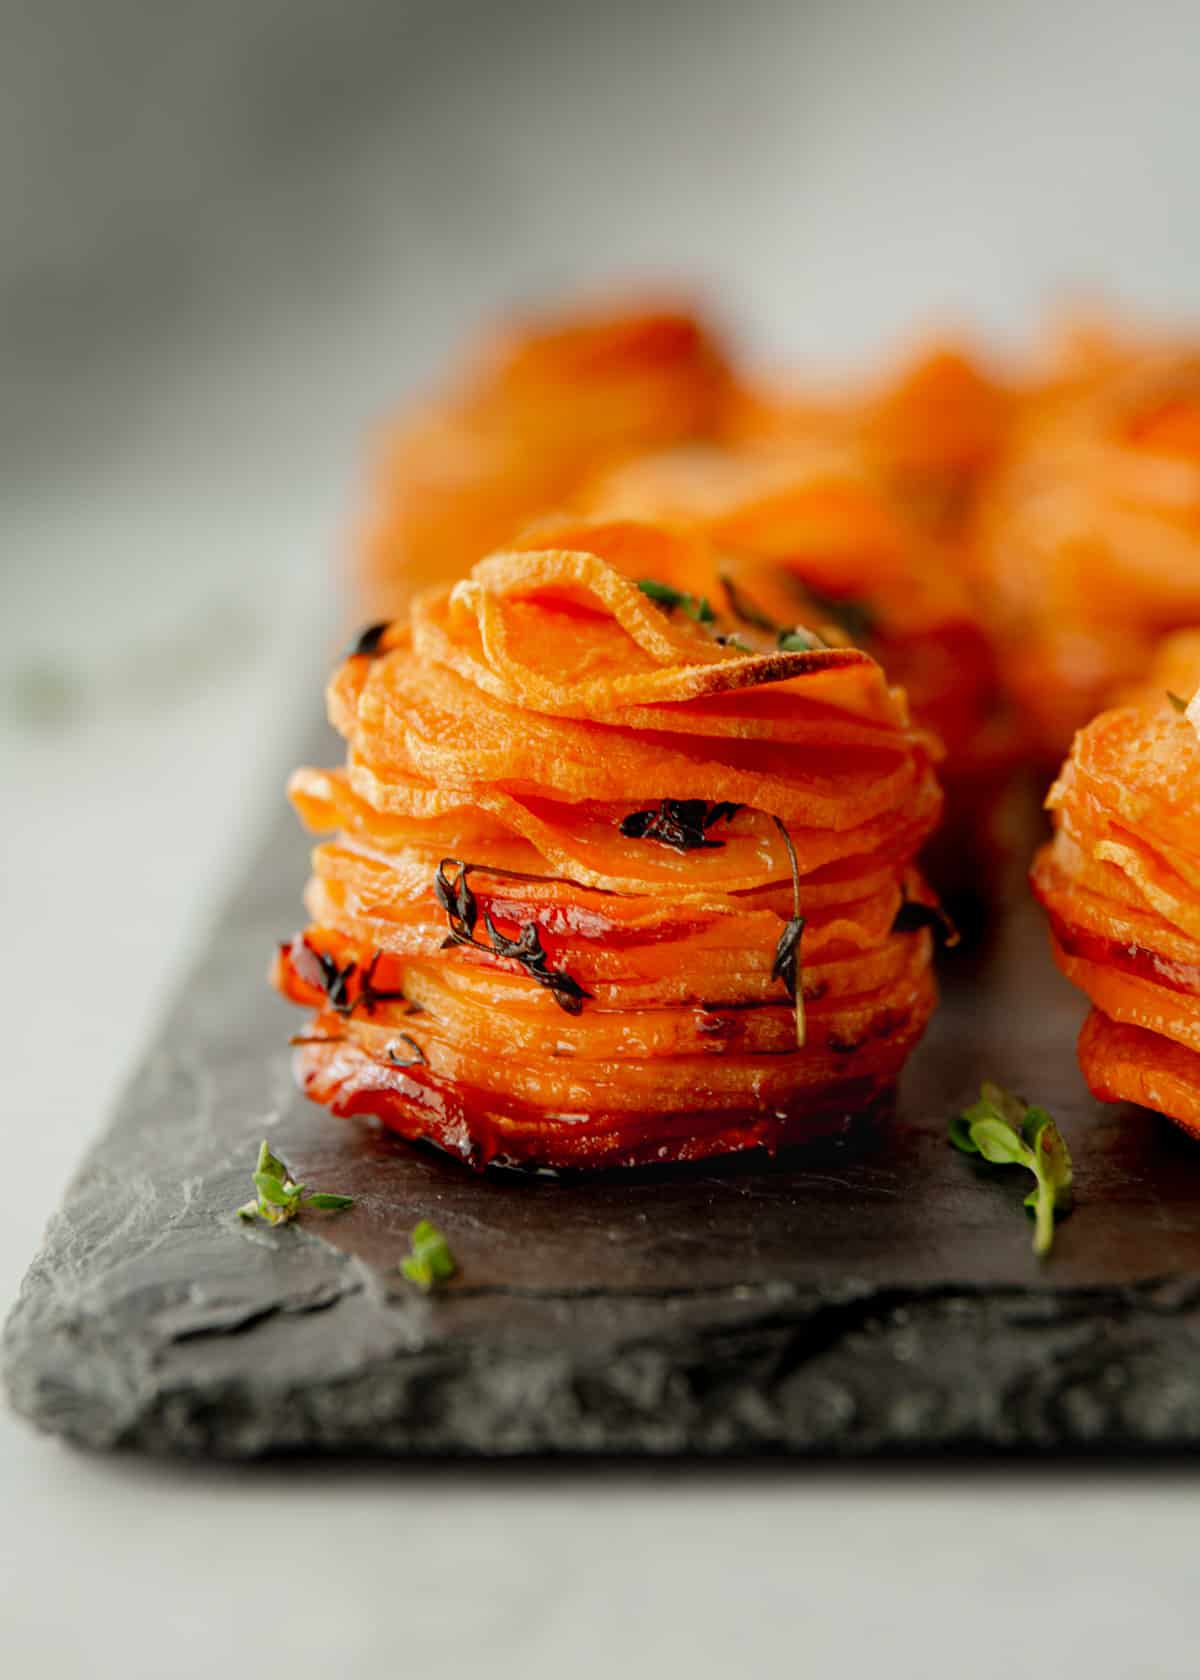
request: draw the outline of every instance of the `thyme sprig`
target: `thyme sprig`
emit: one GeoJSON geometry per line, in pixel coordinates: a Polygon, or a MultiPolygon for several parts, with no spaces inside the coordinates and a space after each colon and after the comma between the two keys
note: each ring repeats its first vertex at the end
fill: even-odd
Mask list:
{"type": "Polygon", "coordinates": [[[793,916],[787,922],[777,942],[771,974],[772,980],[782,980],[790,998],[794,1001],[797,1047],[804,1048],[806,1041],[806,1023],[802,977],[801,939],[807,921],[800,910],[800,880],[798,863],[793,842],[784,823],[776,816],[773,820],[782,838],[788,854],[793,888],[793,916]]]}
{"type": "Polygon", "coordinates": [[[891,929],[893,933],[914,932],[926,927],[931,928],[940,942],[948,949],[959,945],[960,935],[953,921],[938,904],[905,897],[895,914],[891,929]]]}
{"type": "Polygon", "coordinates": [[[984,1082],[979,1100],[949,1123],[949,1141],[963,1153],[980,1155],[989,1165],[1022,1165],[1034,1175],[1037,1184],[1023,1202],[1035,1219],[1034,1252],[1041,1257],[1048,1253],[1053,1241],[1056,1215],[1064,1214],[1070,1208],[1073,1167],[1070,1153],[1055,1122],[1044,1109],[1030,1105],[994,1084],[984,1082]]]}
{"type": "Polygon", "coordinates": [[[406,1000],[401,988],[387,989],[375,987],[374,976],[384,952],[376,950],[365,969],[360,969],[357,961],[352,960],[340,966],[330,954],[319,949],[304,939],[298,947],[292,946],[292,964],[301,978],[323,991],[329,1007],[341,1017],[350,1017],[360,1007],[369,1017],[379,1003],[406,1000]],[[360,976],[356,988],[351,984],[356,974],[360,976]]]}
{"type": "Polygon", "coordinates": [[[282,1225],[294,1220],[302,1209],[310,1208],[339,1211],[353,1206],[353,1197],[320,1192],[307,1192],[305,1185],[294,1180],[290,1170],[283,1161],[272,1153],[267,1140],[262,1140],[252,1178],[258,1195],[235,1210],[241,1219],[249,1221],[259,1218],[273,1225],[282,1225]]]}
{"type": "Polygon", "coordinates": [[[682,852],[698,849],[720,849],[725,842],[708,837],[708,830],[719,821],[731,818],[741,807],[725,800],[711,804],[701,799],[680,800],[663,799],[657,810],[647,809],[632,812],[620,820],[619,831],[624,837],[649,840],[682,852]]]}
{"type": "Polygon", "coordinates": [[[410,1253],[400,1260],[400,1270],[408,1280],[428,1294],[437,1283],[450,1279],[457,1272],[457,1264],[444,1235],[431,1221],[422,1219],[413,1229],[410,1240],[410,1253]]]}
{"type": "Polygon", "coordinates": [[[434,884],[435,895],[449,922],[449,931],[442,948],[468,945],[498,957],[518,962],[528,976],[549,991],[558,1005],[570,1015],[580,1014],[584,1001],[593,996],[564,970],[551,968],[536,922],[524,923],[516,940],[500,933],[488,913],[483,916],[487,942],[474,937],[479,917],[477,901],[466,880],[472,864],[453,858],[445,858],[438,864],[434,884]],[[446,873],[448,867],[458,872],[453,880],[446,873]]]}
{"type": "Polygon", "coordinates": [[[679,590],[655,579],[637,579],[637,587],[668,614],[678,608],[695,621],[702,624],[712,624],[715,620],[715,613],[706,596],[698,596],[679,590]]]}

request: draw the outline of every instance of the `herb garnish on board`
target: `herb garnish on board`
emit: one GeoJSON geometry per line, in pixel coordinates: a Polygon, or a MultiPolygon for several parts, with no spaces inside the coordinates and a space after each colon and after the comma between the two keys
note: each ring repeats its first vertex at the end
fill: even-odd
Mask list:
{"type": "Polygon", "coordinates": [[[444,858],[438,865],[434,883],[435,897],[447,916],[450,929],[442,948],[469,945],[493,955],[518,962],[529,977],[548,990],[565,1013],[576,1015],[581,1012],[583,1001],[593,996],[565,971],[551,968],[536,922],[524,923],[517,939],[510,939],[498,931],[489,915],[485,913],[484,921],[488,942],[473,937],[479,916],[477,901],[467,882],[468,872],[474,867],[503,876],[508,872],[492,870],[453,858],[444,858]],[[453,881],[446,873],[448,868],[458,871],[453,881]]]}
{"type": "Polygon", "coordinates": [[[319,1192],[308,1192],[304,1184],[295,1182],[286,1164],[272,1153],[267,1141],[263,1140],[260,1147],[253,1179],[258,1195],[237,1209],[238,1216],[246,1221],[260,1218],[273,1225],[285,1224],[295,1219],[303,1208],[339,1211],[353,1206],[353,1197],[319,1192]]]}
{"type": "Polygon", "coordinates": [[[725,842],[710,838],[707,832],[717,821],[730,819],[741,807],[732,802],[722,801],[710,804],[702,799],[681,800],[663,799],[657,810],[648,809],[631,812],[619,822],[619,830],[624,837],[650,840],[682,852],[698,849],[716,849],[723,846],[725,842]]]}
{"type": "Polygon", "coordinates": [[[1034,1252],[1043,1257],[1052,1246],[1056,1215],[1069,1211],[1073,1169],[1070,1153],[1055,1122],[1046,1111],[990,1083],[983,1083],[979,1101],[950,1121],[949,1141],[963,1153],[980,1155],[989,1165],[1022,1165],[1034,1175],[1037,1187],[1026,1195],[1024,1205],[1035,1218],[1034,1252]]]}
{"type": "Polygon", "coordinates": [[[444,1234],[429,1220],[421,1220],[412,1231],[410,1242],[410,1253],[400,1260],[400,1270],[408,1280],[427,1293],[439,1282],[445,1281],[455,1275],[457,1265],[444,1234]]]}

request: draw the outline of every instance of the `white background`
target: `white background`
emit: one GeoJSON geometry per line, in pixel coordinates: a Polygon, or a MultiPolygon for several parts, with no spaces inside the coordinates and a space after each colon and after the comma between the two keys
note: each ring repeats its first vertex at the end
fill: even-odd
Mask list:
{"type": "MultiPolygon", "coordinates": [[[[129,0],[0,3],[0,546],[5,654],[0,679],[0,1007],[4,1044],[0,1305],[7,1307],[46,1218],[281,781],[294,731],[313,706],[332,636],[333,590],[368,427],[488,307],[611,275],[696,276],[757,354],[862,359],[946,310],[1016,342],[1063,289],[1099,288],[1145,311],[1200,315],[1195,5],[1024,4],[444,5],[246,1],[152,7],[129,0]]],[[[790,1674],[1186,1676],[1195,1673],[1193,1478],[1182,1470],[433,1470],[187,1471],[69,1454],[0,1416],[0,1651],[14,1676],[209,1676],[260,1665],[301,1677],[411,1668],[452,1675],[790,1674]]]]}

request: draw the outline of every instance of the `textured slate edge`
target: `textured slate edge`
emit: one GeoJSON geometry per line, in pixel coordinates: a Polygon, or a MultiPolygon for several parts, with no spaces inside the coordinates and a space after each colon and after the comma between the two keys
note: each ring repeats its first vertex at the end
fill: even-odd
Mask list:
{"type": "MultiPolygon", "coordinates": [[[[1200,1439],[1200,1283],[1170,1279],[1119,1290],[876,1289],[822,1296],[787,1285],[637,1296],[463,1288],[441,1302],[389,1299],[367,1268],[338,1255],[337,1276],[308,1295],[233,1324],[220,1311],[206,1328],[185,1311],[172,1331],[170,1300],[142,1304],[162,1328],[158,1346],[130,1366],[128,1341],[79,1311],[62,1316],[31,1311],[24,1296],[5,1333],[12,1404],[40,1426],[88,1448],[136,1447],[153,1454],[238,1459],[286,1452],[352,1455],[725,1454],[788,1453],[848,1457],[882,1453],[1074,1450],[1089,1453],[1191,1449],[1200,1439]],[[300,1311],[338,1342],[375,1351],[350,1374],[296,1384],[280,1379],[274,1358],[284,1320],[300,1311]],[[509,1324],[514,1305],[561,1321],[568,1334],[556,1345],[536,1330],[455,1336],[462,1320],[483,1318],[503,1295],[509,1324]],[[242,1339],[237,1360],[223,1373],[188,1364],[186,1344],[205,1337],[242,1339]]],[[[313,1238],[323,1271],[335,1251],[313,1238]]]]}

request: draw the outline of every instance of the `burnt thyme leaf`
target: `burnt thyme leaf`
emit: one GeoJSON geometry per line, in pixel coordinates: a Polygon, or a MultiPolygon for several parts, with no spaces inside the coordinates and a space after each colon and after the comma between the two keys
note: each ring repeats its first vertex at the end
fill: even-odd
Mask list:
{"type": "Polygon", "coordinates": [[[368,656],[373,657],[379,653],[382,640],[389,626],[390,621],[386,620],[371,624],[363,629],[347,649],[344,657],[368,656]]]}
{"type": "Polygon", "coordinates": [[[789,996],[794,1001],[797,1045],[802,1049],[806,1042],[806,1022],[802,978],[802,967],[800,945],[806,919],[801,912],[799,867],[793,842],[784,823],[777,817],[772,818],[782,838],[788,855],[793,888],[793,915],[786,924],[777,943],[771,974],[773,980],[782,980],[789,996]]]}
{"type": "Polygon", "coordinates": [[[703,800],[681,800],[663,799],[657,811],[650,809],[629,813],[619,824],[620,833],[627,838],[647,839],[683,852],[698,849],[717,849],[725,843],[709,838],[706,831],[718,821],[731,818],[741,807],[725,800],[711,804],[703,800]]]}
{"type": "Polygon", "coordinates": [[[698,623],[709,624],[715,621],[715,614],[706,596],[698,597],[653,579],[638,579],[637,586],[646,596],[669,613],[678,607],[698,623]]]}
{"type": "Polygon", "coordinates": [[[478,915],[477,901],[467,884],[468,864],[453,858],[446,858],[439,863],[435,878],[435,897],[451,921],[451,938],[472,938],[478,915]],[[457,869],[457,877],[452,882],[446,875],[447,865],[457,869]]]}
{"type": "Polygon", "coordinates": [[[950,917],[939,906],[912,899],[905,899],[897,911],[891,929],[892,933],[914,932],[926,927],[932,928],[939,939],[949,949],[959,943],[960,936],[950,917]]]}
{"type": "Polygon", "coordinates": [[[416,1065],[427,1065],[427,1059],[420,1045],[408,1033],[399,1033],[385,1046],[385,1053],[389,1062],[394,1066],[405,1067],[416,1065]],[[403,1043],[412,1053],[406,1056],[400,1053],[398,1047],[403,1043]]]}
{"type": "Polygon", "coordinates": [[[318,986],[324,993],[329,1007],[340,1015],[350,1015],[354,1006],[349,995],[349,985],[358,965],[353,960],[340,967],[329,953],[318,950],[305,939],[298,948],[293,947],[292,962],[298,973],[307,983],[318,986]]]}
{"type": "Polygon", "coordinates": [[[1171,690],[1166,690],[1166,698],[1177,713],[1184,714],[1187,712],[1189,702],[1171,690]]]}
{"type": "MultiPolygon", "coordinates": [[[[441,860],[435,875],[434,888],[437,901],[448,917],[450,929],[441,949],[467,944],[496,956],[519,962],[529,977],[550,991],[559,1005],[568,1013],[579,1014],[584,1000],[593,997],[566,972],[550,968],[536,922],[524,923],[517,938],[511,939],[499,931],[486,911],[483,919],[488,938],[487,943],[474,937],[479,915],[477,901],[467,885],[467,872],[473,868],[485,868],[451,858],[441,860]],[[451,867],[458,872],[452,880],[446,872],[451,867]]],[[[500,870],[493,872],[505,878],[519,880],[545,879],[500,870]]]]}
{"type": "MultiPolygon", "coordinates": [[[[402,988],[382,989],[374,987],[374,974],[383,953],[377,949],[362,976],[355,1004],[360,1003],[368,1015],[372,1014],[377,1003],[388,1001],[403,1001],[405,996],[402,988]]],[[[351,1010],[356,1006],[352,1003],[351,1010]]]]}
{"type": "Polygon", "coordinates": [[[489,914],[485,913],[484,921],[494,954],[519,962],[528,976],[550,991],[561,1008],[571,1014],[580,1014],[583,1001],[593,996],[567,973],[550,968],[536,923],[530,922],[523,925],[517,940],[509,939],[498,931],[489,914]]]}

